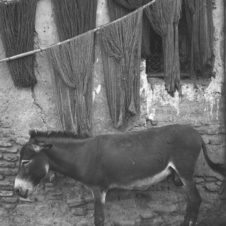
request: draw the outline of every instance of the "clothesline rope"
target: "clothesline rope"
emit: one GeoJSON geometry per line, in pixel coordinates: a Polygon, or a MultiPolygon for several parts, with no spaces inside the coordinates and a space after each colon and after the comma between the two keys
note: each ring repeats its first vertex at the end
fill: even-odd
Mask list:
{"type": "Polygon", "coordinates": [[[98,27],[86,32],[69,39],[65,40],[61,42],[56,43],[43,48],[41,47],[37,49],[23,53],[19,54],[9,57],[5,58],[0,60],[0,63],[6,62],[12,60],[18,59],[21,58],[38,53],[57,46],[62,45],[76,39],[86,35],[87,34],[91,32],[96,32],[101,29],[103,28],[111,25],[125,19],[130,16],[138,12],[139,11],[143,10],[151,5],[156,2],[156,0],[152,0],[152,1],[148,3],[143,6],[142,6],[130,13],[113,21],[103,25],[99,26],[98,27]]]}

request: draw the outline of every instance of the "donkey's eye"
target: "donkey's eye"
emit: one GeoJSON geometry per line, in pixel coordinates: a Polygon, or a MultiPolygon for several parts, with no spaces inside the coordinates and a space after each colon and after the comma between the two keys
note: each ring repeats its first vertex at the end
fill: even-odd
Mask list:
{"type": "Polygon", "coordinates": [[[31,164],[31,160],[21,160],[21,165],[25,166],[29,165],[30,162],[31,164]]]}

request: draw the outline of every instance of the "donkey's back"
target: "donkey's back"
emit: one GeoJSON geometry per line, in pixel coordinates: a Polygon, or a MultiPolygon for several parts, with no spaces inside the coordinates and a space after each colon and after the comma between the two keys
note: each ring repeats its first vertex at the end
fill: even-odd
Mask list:
{"type": "Polygon", "coordinates": [[[140,179],[153,176],[163,171],[168,167],[174,168],[175,171],[187,177],[192,178],[194,167],[202,146],[202,139],[198,132],[190,126],[184,125],[170,125],[164,127],[154,128],[146,130],[113,135],[103,135],[98,138],[101,145],[99,145],[101,156],[101,165],[106,173],[106,177],[110,178],[108,183],[118,183],[118,180],[123,183],[127,183],[133,180],[140,179]],[[110,181],[111,178],[114,181],[110,181]]]}

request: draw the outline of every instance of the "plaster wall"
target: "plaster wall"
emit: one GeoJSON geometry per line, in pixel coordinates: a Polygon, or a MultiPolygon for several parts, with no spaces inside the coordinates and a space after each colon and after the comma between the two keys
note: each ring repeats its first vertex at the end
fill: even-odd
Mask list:
{"type": "MultiPolygon", "coordinates": [[[[72,180],[57,174],[51,183],[48,178],[46,183],[42,184],[31,200],[19,200],[13,194],[12,190],[13,182],[18,166],[18,153],[17,148],[28,140],[28,133],[29,129],[50,130],[59,130],[61,127],[56,105],[50,70],[44,53],[37,54],[36,75],[38,82],[34,89],[18,89],[14,87],[6,63],[0,64],[0,200],[0,225],[92,225],[92,217],[93,207],[91,194],[87,189],[72,180]]],[[[158,126],[175,123],[190,123],[198,129],[206,142],[212,159],[218,162],[222,160],[225,144],[223,140],[224,132],[222,117],[222,105],[221,96],[223,73],[223,0],[215,0],[214,15],[214,52],[216,58],[214,68],[216,77],[209,80],[199,80],[196,89],[191,80],[182,80],[182,98],[177,93],[174,98],[169,96],[165,90],[163,81],[159,79],[146,80],[145,65],[141,61],[141,116],[131,124],[128,130],[134,130],[152,127],[150,121],[156,121],[158,126]]],[[[182,220],[185,202],[181,190],[176,189],[169,183],[164,183],[157,186],[153,186],[149,192],[140,194],[128,192],[113,192],[109,194],[106,209],[107,224],[114,222],[124,225],[139,225],[140,221],[152,223],[152,225],[175,225],[182,220]]],[[[95,44],[96,52],[94,74],[93,101],[93,134],[119,132],[112,127],[107,105],[103,75],[102,63],[98,37],[95,44]]],[[[37,33],[36,40],[37,46],[45,47],[58,41],[57,33],[53,18],[53,14],[50,0],[39,0],[36,15],[36,29],[37,33]]],[[[196,180],[204,199],[203,211],[217,201],[222,178],[209,169],[201,156],[197,165],[196,180]]],[[[99,0],[97,12],[97,26],[109,22],[106,0],[99,0]]],[[[5,57],[4,49],[0,40],[0,59],[5,57]]]]}

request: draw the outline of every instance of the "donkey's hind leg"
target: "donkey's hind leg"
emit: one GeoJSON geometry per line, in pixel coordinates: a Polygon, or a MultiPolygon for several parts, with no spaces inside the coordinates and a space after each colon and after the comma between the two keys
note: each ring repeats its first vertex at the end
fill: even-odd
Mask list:
{"type": "Polygon", "coordinates": [[[196,224],[200,206],[201,202],[201,198],[199,193],[193,180],[184,180],[183,178],[184,187],[186,192],[187,200],[186,214],[184,220],[183,224],[180,226],[195,226],[196,224]]]}

